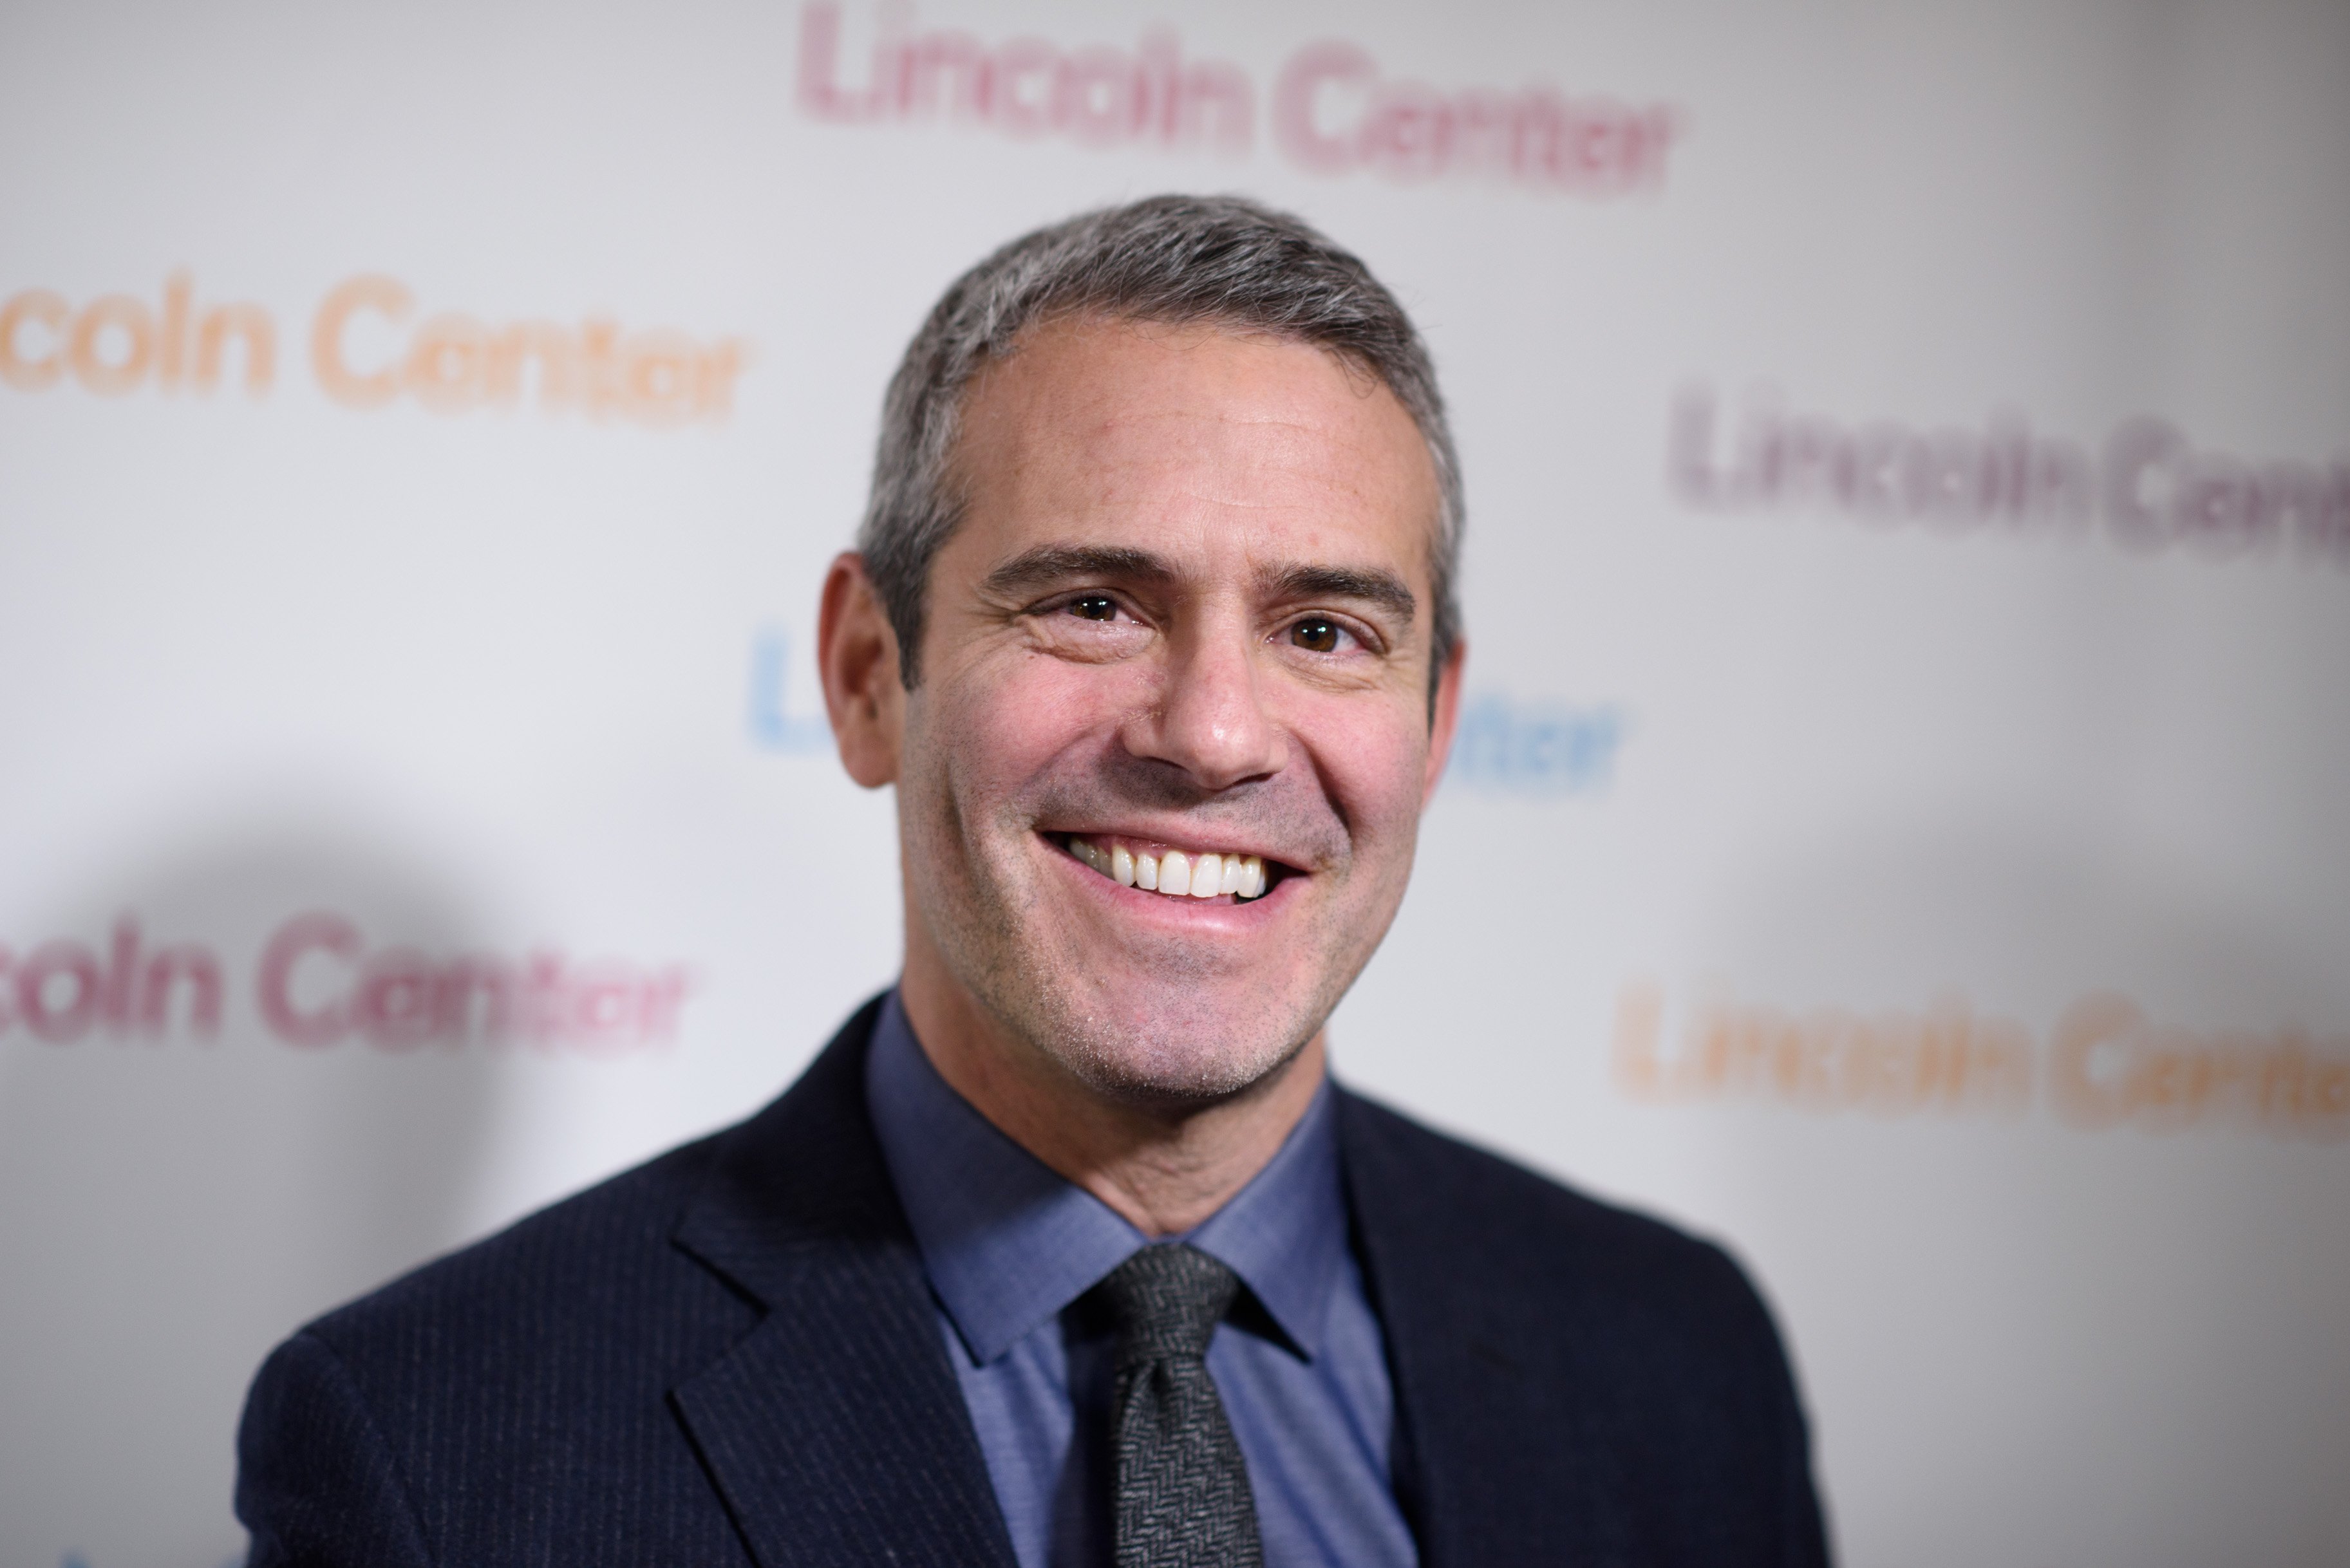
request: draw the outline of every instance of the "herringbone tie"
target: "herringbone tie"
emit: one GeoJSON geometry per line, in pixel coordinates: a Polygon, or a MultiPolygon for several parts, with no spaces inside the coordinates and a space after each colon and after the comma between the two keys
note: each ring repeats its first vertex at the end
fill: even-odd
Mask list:
{"type": "Polygon", "coordinates": [[[1203,1359],[1210,1339],[1237,1294],[1240,1282],[1225,1265],[1186,1244],[1148,1246],[1107,1277],[1100,1287],[1117,1323],[1118,1334],[1111,1430],[1115,1469],[1116,1568],[1262,1568],[1262,1550],[1253,1502],[1242,1453],[1203,1359]]]}

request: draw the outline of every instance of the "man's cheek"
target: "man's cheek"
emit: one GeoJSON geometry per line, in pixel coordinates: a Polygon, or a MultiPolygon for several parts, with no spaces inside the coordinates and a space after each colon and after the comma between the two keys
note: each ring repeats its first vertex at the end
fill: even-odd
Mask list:
{"type": "Polygon", "coordinates": [[[1324,744],[1316,748],[1324,758],[1328,788],[1358,833],[1384,832],[1398,816],[1417,815],[1429,753],[1424,723],[1382,712],[1376,722],[1366,722],[1359,710],[1326,725],[1324,744]]]}
{"type": "Polygon", "coordinates": [[[1143,658],[1102,664],[1089,664],[1054,660],[1041,661],[1020,685],[1014,700],[1035,714],[1037,722],[1061,732],[1081,732],[1114,719],[1118,715],[1156,702],[1160,693],[1155,663],[1143,658]]]}
{"type": "Polygon", "coordinates": [[[1050,659],[1029,659],[994,672],[994,678],[974,691],[961,726],[966,741],[1002,754],[1008,761],[1044,757],[1055,753],[1069,737],[1093,728],[1118,711],[1123,690],[1134,683],[1125,672],[1050,659]]]}

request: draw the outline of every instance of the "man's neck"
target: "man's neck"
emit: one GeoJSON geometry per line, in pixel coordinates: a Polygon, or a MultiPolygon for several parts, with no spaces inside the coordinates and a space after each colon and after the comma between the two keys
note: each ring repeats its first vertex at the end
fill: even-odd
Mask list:
{"type": "Polygon", "coordinates": [[[899,997],[924,1054],[946,1082],[995,1127],[1066,1179],[1097,1198],[1147,1235],[1156,1237],[1188,1232],[1215,1213],[1270,1162],[1309,1106],[1326,1072],[1326,1049],[1322,1032],[1276,1070],[1236,1095],[1200,1106],[1171,1107],[1136,1105],[1104,1095],[1032,1045],[1011,1037],[951,978],[910,962],[899,997]]]}

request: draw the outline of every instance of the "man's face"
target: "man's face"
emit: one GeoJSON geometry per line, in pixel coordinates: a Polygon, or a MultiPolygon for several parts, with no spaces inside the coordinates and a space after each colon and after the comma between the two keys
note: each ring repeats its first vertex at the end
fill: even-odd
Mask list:
{"type": "Polygon", "coordinates": [[[1078,319],[1042,327],[967,392],[954,466],[968,508],[931,569],[918,688],[907,698],[898,781],[909,909],[952,975],[1004,1031],[1108,1095],[1140,1103],[1194,1103],[1255,1084],[1309,1042],[1384,935],[1406,889],[1420,809],[1440,772],[1458,682],[1445,674],[1431,726],[1429,549],[1439,495],[1426,445],[1408,413],[1378,380],[1311,347],[1222,331],[1078,319]],[[1216,892],[1172,892],[1183,874],[1216,892]]]}

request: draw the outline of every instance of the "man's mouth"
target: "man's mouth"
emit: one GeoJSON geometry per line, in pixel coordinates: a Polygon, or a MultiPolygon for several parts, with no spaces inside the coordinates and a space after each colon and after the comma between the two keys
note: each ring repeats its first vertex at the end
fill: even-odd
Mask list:
{"type": "Polygon", "coordinates": [[[1269,864],[1259,855],[1236,852],[1193,852],[1131,840],[1118,836],[1069,834],[1064,839],[1071,857],[1119,885],[1170,897],[1203,899],[1229,897],[1238,903],[1263,897],[1287,868],[1269,864]]]}

